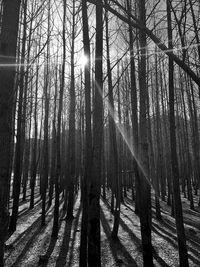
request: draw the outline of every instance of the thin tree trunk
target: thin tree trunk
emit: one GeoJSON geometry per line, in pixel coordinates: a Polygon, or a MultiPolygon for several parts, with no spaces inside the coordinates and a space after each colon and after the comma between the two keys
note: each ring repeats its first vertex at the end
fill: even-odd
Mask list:
{"type": "Polygon", "coordinates": [[[83,189],[82,204],[82,212],[81,233],[80,256],[79,267],[86,267],[88,260],[88,254],[87,256],[88,246],[87,240],[88,234],[88,194],[89,190],[88,186],[91,179],[91,171],[92,149],[92,142],[91,119],[91,95],[90,72],[90,43],[89,36],[87,8],[87,0],[82,0],[82,8],[83,30],[83,38],[84,54],[88,59],[88,64],[84,66],[85,84],[85,105],[86,127],[86,142],[85,146],[86,154],[85,171],[82,185],[83,189]]]}
{"type": "MultiPolygon", "coordinates": [[[[173,61],[169,58],[169,99],[170,119],[170,136],[171,158],[172,171],[173,179],[172,178],[173,185],[173,194],[174,206],[176,225],[178,241],[179,255],[179,261],[181,267],[185,267],[189,266],[188,262],[188,258],[185,233],[183,222],[182,205],[180,195],[178,164],[176,146],[176,136],[175,127],[174,104],[174,77],[173,73],[174,73],[173,61]]],[[[171,16],[170,5],[167,0],[167,9],[168,31],[168,39],[169,49],[173,49],[172,29],[171,20],[171,16]]]]}
{"type": "Polygon", "coordinates": [[[103,1],[98,1],[96,8],[96,39],[95,62],[95,81],[94,104],[94,112],[93,121],[94,125],[93,130],[93,156],[92,175],[89,188],[89,209],[88,232],[88,267],[101,267],[100,237],[100,191],[101,169],[102,142],[103,126],[103,101],[102,97],[103,91],[102,66],[103,42],[103,26],[102,15],[103,11],[101,3],[103,1]]]}
{"type": "Polygon", "coordinates": [[[69,128],[68,149],[68,155],[69,173],[68,171],[69,179],[69,189],[68,200],[67,213],[67,217],[65,217],[69,220],[71,220],[74,218],[73,213],[74,193],[75,168],[75,116],[75,109],[76,103],[75,105],[76,99],[75,92],[75,88],[74,59],[74,55],[75,35],[75,0],[73,0],[72,15],[73,16],[72,21],[72,34],[71,39],[72,37],[71,52],[71,75],[70,94],[70,98],[69,119],[69,128]]]}
{"type": "Polygon", "coordinates": [[[41,226],[44,226],[45,224],[46,204],[46,193],[48,178],[48,171],[49,167],[48,152],[48,139],[49,135],[48,132],[48,128],[49,108],[49,99],[48,86],[49,88],[48,81],[49,77],[48,70],[49,66],[47,66],[47,68],[45,72],[45,81],[44,90],[45,104],[44,127],[44,135],[43,154],[43,168],[41,176],[42,182],[41,180],[42,206],[42,211],[41,222],[41,226]]]}
{"type": "Polygon", "coordinates": [[[156,167],[155,186],[155,196],[156,212],[156,216],[158,220],[161,220],[160,202],[159,200],[160,194],[159,183],[159,179],[163,179],[162,174],[161,176],[162,170],[162,166],[161,168],[162,161],[161,163],[162,159],[161,142],[161,135],[160,130],[161,132],[160,125],[160,109],[159,104],[160,106],[159,99],[159,93],[158,74],[158,70],[157,65],[158,67],[157,56],[157,49],[155,49],[155,78],[156,96],[156,128],[157,138],[156,136],[157,144],[157,156],[156,167]]]}
{"type": "MultiPolygon", "coordinates": [[[[135,198],[135,213],[139,215],[139,187],[138,189],[139,182],[138,184],[139,178],[139,174],[137,162],[138,156],[138,113],[137,115],[138,109],[138,99],[137,94],[136,73],[135,65],[134,52],[134,47],[133,28],[130,22],[129,27],[129,39],[130,45],[129,43],[130,57],[130,68],[131,90],[130,94],[131,98],[131,115],[133,134],[133,147],[135,155],[134,162],[133,161],[134,166],[135,180],[135,191],[136,189],[135,198]]],[[[130,0],[127,0],[127,6],[128,10],[131,10],[132,5],[130,0]]],[[[129,22],[131,21],[130,15],[128,16],[129,22]]]]}
{"type": "Polygon", "coordinates": [[[66,41],[65,37],[66,23],[66,2],[67,1],[63,0],[63,32],[62,32],[63,50],[62,66],[61,73],[61,80],[59,97],[59,101],[57,119],[57,135],[56,139],[57,145],[57,152],[56,167],[55,188],[55,197],[54,218],[52,234],[52,237],[56,239],[58,235],[58,229],[59,209],[59,194],[60,196],[59,182],[61,178],[61,124],[63,105],[64,86],[65,80],[65,70],[66,50],[66,41]]]}
{"type": "Polygon", "coordinates": [[[114,105],[113,90],[112,81],[112,77],[110,59],[109,37],[108,24],[108,13],[106,10],[106,18],[105,16],[106,24],[106,33],[107,63],[108,85],[108,98],[109,120],[109,129],[110,147],[110,151],[111,155],[110,160],[113,160],[110,163],[113,167],[111,171],[112,179],[114,183],[114,187],[116,202],[114,216],[114,223],[111,236],[115,239],[117,238],[119,226],[120,212],[120,182],[119,178],[118,161],[117,141],[116,136],[116,131],[114,117],[114,111],[115,113],[114,105]]]}
{"type": "Polygon", "coordinates": [[[188,198],[190,201],[190,207],[193,211],[194,209],[194,205],[192,189],[191,178],[191,169],[190,167],[191,163],[191,159],[189,145],[188,125],[186,111],[186,107],[184,98],[183,83],[180,77],[181,94],[182,96],[182,102],[184,115],[185,123],[185,133],[186,149],[187,153],[186,157],[187,163],[187,167],[186,178],[187,182],[188,198]]]}
{"type": "Polygon", "coordinates": [[[49,199],[48,206],[51,206],[52,202],[53,193],[54,189],[55,180],[56,162],[56,110],[57,92],[57,68],[56,70],[55,87],[54,104],[54,109],[52,127],[52,143],[51,160],[51,171],[49,190],[49,199]]]}
{"type": "MultiPolygon", "coordinates": [[[[146,79],[147,81],[146,70],[146,48],[147,44],[146,40],[146,36],[143,32],[140,32],[139,35],[140,53],[139,72],[140,99],[140,156],[141,164],[142,168],[140,174],[140,182],[139,180],[140,188],[140,216],[141,232],[142,242],[143,260],[143,264],[145,267],[149,267],[153,266],[152,246],[151,241],[151,193],[150,182],[148,176],[149,176],[148,165],[148,154],[147,131],[147,120],[146,116],[147,110],[147,84],[146,79]]],[[[138,4],[139,8],[139,17],[142,25],[145,26],[146,24],[145,0],[140,0],[138,4]]]]}

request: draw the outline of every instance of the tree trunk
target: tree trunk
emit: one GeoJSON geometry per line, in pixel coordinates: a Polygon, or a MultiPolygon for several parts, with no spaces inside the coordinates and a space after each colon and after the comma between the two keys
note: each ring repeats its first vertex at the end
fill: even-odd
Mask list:
{"type": "MultiPolygon", "coordinates": [[[[139,71],[140,100],[140,152],[140,156],[141,166],[139,186],[140,186],[140,214],[141,234],[142,240],[143,262],[144,267],[148,267],[153,266],[152,245],[151,242],[151,190],[149,178],[148,163],[148,154],[147,131],[147,120],[146,116],[147,110],[147,85],[146,78],[147,80],[146,71],[146,48],[147,44],[146,40],[146,36],[141,30],[139,33],[140,54],[139,71]]],[[[142,25],[145,27],[146,21],[145,0],[141,0],[138,2],[139,10],[139,17],[142,25]]]]}
{"type": "Polygon", "coordinates": [[[85,171],[82,184],[83,189],[82,202],[82,212],[81,233],[80,256],[79,267],[87,267],[88,257],[87,253],[88,249],[88,245],[87,241],[88,233],[88,194],[89,190],[88,186],[91,179],[91,172],[92,150],[92,142],[91,119],[91,95],[90,72],[90,48],[89,31],[88,26],[87,5],[87,0],[82,0],[82,8],[83,30],[83,38],[84,54],[88,59],[88,64],[84,66],[85,86],[85,105],[86,127],[86,141],[85,146],[86,154],[85,171]]]}
{"type": "MultiPolygon", "coordinates": [[[[171,158],[172,172],[173,180],[172,178],[173,186],[173,195],[176,226],[178,240],[179,256],[180,267],[185,267],[189,266],[188,262],[188,258],[186,242],[185,233],[183,222],[182,205],[180,196],[179,177],[178,168],[178,164],[176,148],[176,136],[175,127],[174,104],[174,82],[173,71],[174,73],[173,61],[169,58],[169,98],[170,120],[170,136],[171,158]]],[[[171,21],[171,16],[170,5],[167,0],[167,9],[168,31],[168,39],[169,49],[173,49],[173,41],[171,21]]]]}
{"type": "Polygon", "coordinates": [[[103,11],[102,8],[101,1],[98,1],[96,8],[96,39],[95,62],[95,81],[94,104],[94,112],[93,121],[94,125],[93,132],[93,156],[92,175],[89,188],[89,210],[88,233],[88,267],[101,267],[100,237],[100,191],[101,169],[102,141],[103,127],[103,106],[102,91],[103,87],[102,70],[103,39],[103,26],[102,15],[103,11]]]}
{"type": "Polygon", "coordinates": [[[38,135],[37,116],[37,101],[38,85],[39,81],[38,76],[38,69],[37,67],[36,74],[36,85],[35,98],[34,115],[34,141],[32,145],[32,152],[31,169],[30,187],[31,191],[30,200],[30,209],[33,209],[34,207],[34,199],[35,187],[37,171],[37,151],[38,135]]]}
{"type": "Polygon", "coordinates": [[[48,180],[48,175],[49,163],[48,156],[49,158],[48,145],[48,136],[49,136],[48,132],[48,128],[49,108],[49,94],[48,89],[49,85],[48,84],[49,74],[48,70],[49,66],[48,65],[44,75],[45,79],[44,90],[45,104],[44,131],[44,135],[43,154],[43,168],[41,176],[41,180],[42,206],[41,226],[44,226],[45,224],[46,204],[46,192],[48,180]]]}
{"type": "Polygon", "coordinates": [[[50,19],[51,21],[50,15],[51,1],[49,0],[48,3],[48,20],[47,39],[47,43],[46,66],[44,69],[44,89],[45,107],[44,128],[44,136],[43,157],[43,162],[42,183],[41,182],[42,189],[42,211],[41,222],[41,226],[45,226],[46,208],[46,192],[48,183],[49,165],[49,122],[48,124],[49,118],[49,108],[50,88],[50,69],[49,71],[50,65],[50,33],[50,19]]]}
{"type": "Polygon", "coordinates": [[[51,155],[51,165],[50,176],[49,195],[49,199],[48,206],[50,207],[52,203],[53,192],[54,190],[55,178],[56,172],[55,174],[56,168],[55,170],[56,166],[56,110],[57,92],[57,68],[56,70],[55,87],[54,104],[53,122],[52,123],[52,138],[51,155]]]}
{"type": "Polygon", "coordinates": [[[55,188],[55,197],[54,218],[52,234],[52,238],[57,238],[58,234],[58,229],[59,209],[59,196],[60,194],[59,183],[61,179],[61,125],[63,105],[64,86],[65,80],[65,70],[66,50],[66,40],[65,36],[66,24],[66,2],[67,1],[63,0],[63,27],[62,31],[63,51],[62,65],[61,74],[61,80],[59,97],[59,101],[57,119],[57,134],[56,138],[57,146],[56,154],[57,154],[56,163],[56,167],[55,188]]]}
{"type": "Polygon", "coordinates": [[[75,35],[75,0],[73,0],[72,15],[73,16],[72,21],[72,34],[71,39],[72,37],[71,44],[71,76],[70,93],[70,97],[69,118],[69,129],[68,150],[68,157],[69,171],[67,175],[69,176],[69,189],[68,200],[67,213],[67,217],[65,217],[69,220],[72,220],[74,216],[73,215],[74,194],[74,190],[75,170],[75,133],[76,135],[75,126],[75,109],[76,103],[75,88],[75,84],[74,63],[74,55],[75,35]]]}
{"type": "MultiPolygon", "coordinates": [[[[163,180],[162,173],[162,161],[161,140],[160,118],[160,112],[159,93],[158,74],[158,67],[157,53],[157,49],[155,49],[155,77],[156,97],[156,129],[157,153],[156,168],[155,183],[155,196],[156,212],[156,216],[158,220],[161,220],[160,202],[159,200],[160,194],[159,183],[159,179],[163,180]]],[[[161,183],[162,185],[162,180],[161,183]]]]}
{"type": "Polygon", "coordinates": [[[25,55],[26,35],[26,19],[27,5],[27,1],[25,1],[24,4],[24,9],[23,30],[22,51],[22,55],[20,72],[19,81],[19,93],[18,106],[17,127],[16,143],[15,156],[14,170],[13,189],[13,203],[12,214],[9,229],[13,233],[16,229],[16,227],[18,215],[19,199],[21,184],[22,169],[23,157],[24,142],[23,133],[24,132],[22,128],[23,126],[23,122],[22,118],[23,114],[23,107],[24,85],[24,59],[25,55]]]}
{"type": "Polygon", "coordinates": [[[117,141],[116,136],[116,130],[114,118],[115,109],[114,108],[114,101],[113,94],[112,77],[110,59],[109,37],[108,24],[108,13],[106,10],[106,18],[105,16],[106,24],[106,33],[107,63],[108,85],[108,101],[109,119],[109,123],[110,153],[110,163],[112,166],[111,174],[112,178],[112,180],[114,183],[114,189],[116,201],[114,216],[114,223],[111,236],[115,239],[117,238],[119,226],[120,212],[120,182],[119,178],[118,161],[117,141]]]}
{"type": "MultiPolygon", "coordinates": [[[[138,158],[138,113],[137,115],[138,109],[138,99],[137,94],[136,73],[135,66],[134,53],[134,49],[133,28],[130,22],[129,27],[129,39],[130,45],[129,43],[130,57],[130,66],[131,92],[130,91],[131,99],[131,115],[133,134],[133,147],[135,155],[134,161],[133,163],[135,178],[135,191],[136,189],[135,198],[135,213],[139,215],[139,187],[138,189],[139,174],[137,162],[138,158]]],[[[127,7],[130,11],[131,9],[131,1],[127,0],[127,7]]],[[[129,22],[131,21],[130,15],[128,16],[129,22]]]]}
{"type": "Polygon", "coordinates": [[[13,100],[14,92],[13,92],[15,76],[15,62],[19,19],[20,1],[7,0],[3,2],[3,14],[1,26],[0,43],[0,61],[2,66],[0,67],[0,135],[0,152],[1,150],[0,159],[0,266],[4,266],[4,243],[7,233],[8,224],[9,220],[9,213],[7,208],[9,199],[9,175],[10,171],[12,134],[12,122],[13,100]],[[5,64],[12,64],[9,68],[3,66],[5,64]]]}

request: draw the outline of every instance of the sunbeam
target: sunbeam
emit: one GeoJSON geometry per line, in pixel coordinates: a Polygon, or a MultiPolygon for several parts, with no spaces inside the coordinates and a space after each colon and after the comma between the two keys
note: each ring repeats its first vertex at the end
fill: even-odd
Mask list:
{"type": "MultiPolygon", "coordinates": [[[[108,109],[111,116],[115,124],[117,130],[120,134],[121,135],[123,140],[130,152],[132,156],[135,160],[136,161],[139,168],[149,185],[151,186],[155,193],[156,193],[156,191],[152,183],[151,183],[146,170],[145,171],[145,167],[142,164],[141,159],[140,161],[139,155],[136,154],[136,150],[133,145],[130,138],[129,138],[123,125],[118,122],[116,122],[116,116],[114,111],[110,104],[108,102],[108,109]]],[[[103,96],[100,87],[96,81],[94,81],[97,89],[98,89],[98,91],[102,97],[103,99],[103,96]]]]}

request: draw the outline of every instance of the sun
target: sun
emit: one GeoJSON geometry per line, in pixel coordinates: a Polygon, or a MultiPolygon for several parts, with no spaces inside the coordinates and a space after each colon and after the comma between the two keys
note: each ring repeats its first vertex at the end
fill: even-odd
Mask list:
{"type": "Polygon", "coordinates": [[[87,64],[88,62],[88,57],[84,54],[82,54],[79,60],[79,62],[83,69],[87,64]]]}

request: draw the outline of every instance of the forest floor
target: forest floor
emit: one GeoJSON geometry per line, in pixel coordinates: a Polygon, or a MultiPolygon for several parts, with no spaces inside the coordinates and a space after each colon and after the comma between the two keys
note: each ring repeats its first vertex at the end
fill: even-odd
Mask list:
{"type": "MultiPolygon", "coordinates": [[[[64,220],[65,215],[62,210],[62,204],[60,210],[59,232],[57,240],[51,239],[51,235],[53,223],[53,205],[48,209],[46,217],[46,226],[41,227],[41,200],[38,192],[35,201],[35,209],[29,210],[29,196],[25,202],[20,201],[19,217],[16,231],[10,236],[6,242],[5,261],[5,266],[28,267],[40,266],[61,267],[65,266],[70,267],[75,267],[79,266],[79,253],[81,220],[80,193],[76,197],[74,207],[74,214],[75,218],[71,223],[64,220]]],[[[124,202],[121,206],[121,215],[119,231],[119,241],[114,241],[110,238],[113,222],[113,216],[110,210],[110,198],[108,197],[106,201],[101,198],[101,252],[102,266],[108,267],[117,266],[143,266],[142,261],[140,226],[139,218],[134,211],[134,204],[128,191],[128,196],[124,198],[124,202]]],[[[161,201],[162,215],[162,221],[158,221],[155,217],[154,199],[152,202],[153,206],[152,211],[152,242],[154,249],[154,266],[179,266],[178,251],[176,237],[175,221],[171,215],[171,208],[165,202],[161,201]]],[[[195,211],[189,210],[189,200],[182,198],[184,214],[184,218],[190,266],[200,267],[200,209],[197,204],[197,197],[195,200],[195,211]]]]}

